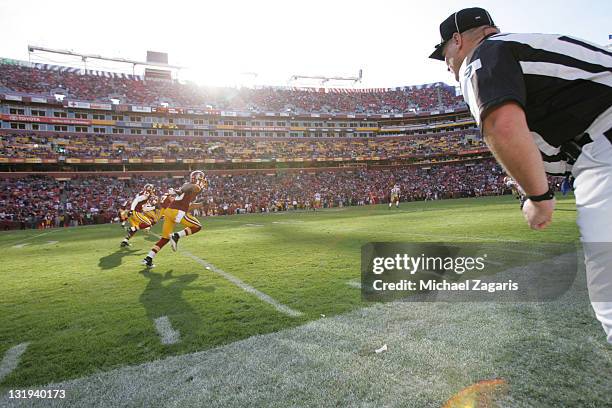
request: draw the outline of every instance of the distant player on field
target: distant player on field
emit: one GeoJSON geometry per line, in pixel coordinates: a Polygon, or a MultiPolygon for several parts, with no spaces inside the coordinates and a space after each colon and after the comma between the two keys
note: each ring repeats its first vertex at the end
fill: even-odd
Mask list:
{"type": "Polygon", "coordinates": [[[504,184],[506,187],[511,189],[513,197],[519,200],[521,209],[522,209],[526,200],[526,195],[523,189],[515,180],[508,176],[504,177],[504,184]]]}
{"type": "Polygon", "coordinates": [[[400,192],[401,192],[399,184],[395,184],[393,188],[391,190],[390,195],[389,208],[392,208],[393,204],[395,204],[396,208],[399,208],[400,196],[400,192]]]}
{"type": "Polygon", "coordinates": [[[315,193],[314,197],[314,201],[313,210],[316,211],[316,210],[321,208],[321,194],[319,193],[315,193]]]}
{"type": "Polygon", "coordinates": [[[178,245],[178,241],[183,237],[194,234],[200,231],[202,227],[200,223],[196,218],[189,214],[189,210],[195,206],[201,206],[201,204],[193,203],[200,192],[207,187],[208,183],[203,172],[198,170],[192,172],[190,176],[190,181],[186,183],[176,192],[176,196],[170,203],[163,213],[164,222],[162,232],[162,236],[158,242],[152,247],[147,256],[143,259],[142,263],[149,268],[154,268],[153,259],[162,248],[170,241],[172,248],[176,252],[178,245]],[[177,223],[184,225],[185,229],[173,234],[174,227],[177,223]]]}

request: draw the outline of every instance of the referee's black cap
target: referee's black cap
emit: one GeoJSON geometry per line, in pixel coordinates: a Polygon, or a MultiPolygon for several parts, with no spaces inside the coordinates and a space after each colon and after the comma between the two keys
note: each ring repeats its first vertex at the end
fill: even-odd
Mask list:
{"type": "Polygon", "coordinates": [[[435,46],[435,51],[428,57],[430,58],[444,61],[443,48],[446,41],[450,40],[455,32],[461,33],[470,29],[482,26],[495,26],[495,25],[490,15],[485,9],[477,7],[461,9],[460,10],[452,14],[440,24],[440,28],[441,42],[435,46]]]}

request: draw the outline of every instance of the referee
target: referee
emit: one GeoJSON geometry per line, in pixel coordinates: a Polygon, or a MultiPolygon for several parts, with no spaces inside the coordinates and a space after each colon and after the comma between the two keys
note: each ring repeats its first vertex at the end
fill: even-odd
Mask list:
{"type": "Polygon", "coordinates": [[[440,24],[441,41],[429,57],[445,62],[460,83],[465,100],[482,131],[486,142],[500,164],[524,189],[528,198],[523,208],[524,217],[532,229],[543,229],[551,223],[555,202],[554,195],[547,182],[546,173],[557,175],[573,174],[577,211],[577,222],[584,245],[586,269],[590,300],[598,320],[602,323],[608,342],[612,343],[612,53],[596,45],[566,35],[530,34],[501,34],[487,11],[481,8],[466,8],[452,14],[440,24]]]}

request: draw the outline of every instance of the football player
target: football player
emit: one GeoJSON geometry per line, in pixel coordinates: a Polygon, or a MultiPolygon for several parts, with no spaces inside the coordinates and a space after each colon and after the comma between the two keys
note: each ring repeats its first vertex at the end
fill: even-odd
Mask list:
{"type": "Polygon", "coordinates": [[[513,197],[519,199],[520,207],[522,209],[525,203],[526,199],[526,194],[522,188],[515,180],[508,176],[506,176],[503,180],[505,186],[511,189],[513,197]]]}
{"type": "Polygon", "coordinates": [[[149,228],[156,222],[154,209],[154,186],[151,184],[146,184],[144,187],[133,200],[129,212],[129,221],[131,225],[127,231],[127,235],[121,243],[121,247],[126,247],[130,245],[129,240],[141,229],[149,228]]]}
{"type": "Polygon", "coordinates": [[[395,204],[396,208],[399,208],[400,194],[400,189],[399,184],[395,184],[393,188],[391,190],[390,195],[389,208],[392,208],[392,205],[395,204]]]}
{"type": "Polygon", "coordinates": [[[200,203],[194,203],[195,199],[202,190],[208,186],[208,182],[203,172],[199,170],[191,172],[189,182],[185,183],[176,193],[176,196],[165,210],[163,214],[164,220],[162,231],[162,235],[158,242],[153,246],[142,262],[146,267],[150,268],[154,267],[153,260],[159,251],[170,241],[173,251],[177,250],[179,240],[183,237],[194,234],[200,231],[202,226],[196,218],[189,214],[190,209],[203,205],[200,203]],[[176,224],[180,224],[186,227],[183,230],[173,233],[176,224]]]}
{"type": "Polygon", "coordinates": [[[321,194],[317,192],[314,196],[314,201],[313,210],[316,211],[316,210],[321,208],[321,194]]]}

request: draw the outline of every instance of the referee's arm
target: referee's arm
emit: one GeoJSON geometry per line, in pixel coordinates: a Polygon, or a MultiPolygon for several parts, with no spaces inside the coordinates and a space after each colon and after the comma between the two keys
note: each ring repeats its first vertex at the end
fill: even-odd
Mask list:
{"type": "MultiPolygon", "coordinates": [[[[498,161],[505,169],[523,188],[527,196],[535,196],[545,194],[548,190],[548,184],[541,155],[531,135],[523,109],[515,102],[507,102],[500,105],[492,107],[481,115],[483,132],[486,142],[498,161]]],[[[552,215],[555,205],[554,200],[536,202],[528,201],[522,210],[530,227],[534,229],[542,229],[548,226],[552,220],[552,215]]]]}

